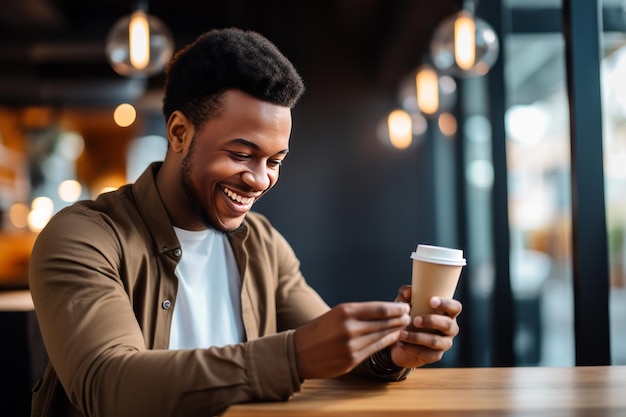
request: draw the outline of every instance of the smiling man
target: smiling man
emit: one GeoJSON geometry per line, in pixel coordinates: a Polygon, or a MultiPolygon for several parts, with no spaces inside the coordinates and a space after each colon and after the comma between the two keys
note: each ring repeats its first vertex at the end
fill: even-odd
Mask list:
{"type": "Polygon", "coordinates": [[[219,113],[204,122],[196,123],[197,127],[178,109],[168,116],[168,132],[170,140],[168,155],[157,177],[157,188],[169,191],[161,194],[175,226],[190,230],[202,230],[209,227],[225,232],[230,232],[240,227],[255,201],[276,184],[279,174],[279,168],[287,154],[291,129],[291,113],[289,108],[259,100],[239,90],[232,89],[224,92],[218,99],[222,109],[219,113]]]}
{"type": "Polygon", "coordinates": [[[257,33],[235,29],[211,30],[177,53],[168,67],[163,109],[167,124],[168,149],[163,161],[151,164],[137,181],[93,200],[79,202],[59,212],[41,232],[31,256],[30,287],[50,363],[42,380],[34,389],[33,416],[211,416],[238,402],[285,400],[300,389],[303,379],[326,378],[351,372],[389,380],[403,379],[413,368],[440,360],[458,332],[456,318],[462,309],[459,301],[435,299],[431,303],[441,314],[409,318],[410,287],[401,287],[396,302],[379,301],[340,304],[331,309],[305,281],[292,248],[267,219],[251,210],[255,202],[276,184],[282,162],[288,154],[292,120],[291,111],[303,92],[303,83],[291,63],[266,39],[257,33]]]}

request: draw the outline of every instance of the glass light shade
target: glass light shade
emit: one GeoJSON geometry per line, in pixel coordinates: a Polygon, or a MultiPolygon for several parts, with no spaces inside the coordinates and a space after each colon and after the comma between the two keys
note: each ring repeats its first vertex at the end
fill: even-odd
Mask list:
{"type": "Polygon", "coordinates": [[[132,77],[148,77],[161,72],[172,56],[175,47],[172,35],[166,25],[158,18],[139,10],[137,12],[120,18],[109,31],[106,42],[106,54],[109,62],[114,71],[123,76],[132,77]]]}
{"type": "MultiPolygon", "coordinates": [[[[399,100],[403,109],[412,114],[420,113],[430,116],[439,112],[451,111],[455,106],[457,97],[456,90],[456,82],[451,76],[438,74],[430,64],[423,64],[416,70],[405,77],[400,86],[399,93],[399,100]],[[418,100],[418,94],[420,94],[420,89],[418,86],[418,77],[420,73],[422,74],[436,74],[438,90],[434,91],[431,90],[431,94],[436,94],[437,107],[432,111],[425,110],[418,100]]],[[[433,97],[432,104],[435,101],[433,97]]]]}
{"type": "Polygon", "coordinates": [[[460,77],[483,76],[489,71],[497,59],[499,52],[499,43],[497,35],[491,26],[483,20],[474,16],[466,11],[462,11],[443,20],[434,31],[430,46],[431,59],[436,68],[443,74],[460,77]]]}

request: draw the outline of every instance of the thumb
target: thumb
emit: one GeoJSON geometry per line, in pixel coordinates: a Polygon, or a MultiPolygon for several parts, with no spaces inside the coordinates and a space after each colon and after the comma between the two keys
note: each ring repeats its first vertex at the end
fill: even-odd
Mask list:
{"type": "Polygon", "coordinates": [[[412,293],[411,292],[411,285],[403,285],[398,291],[398,293],[395,301],[398,302],[403,302],[408,303],[410,302],[412,293]]]}

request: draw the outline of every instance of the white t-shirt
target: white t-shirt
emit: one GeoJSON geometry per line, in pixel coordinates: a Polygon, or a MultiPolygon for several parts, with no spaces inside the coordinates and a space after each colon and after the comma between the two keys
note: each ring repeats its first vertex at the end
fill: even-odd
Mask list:
{"type": "Polygon", "coordinates": [[[230,244],[225,234],[211,229],[200,231],[190,231],[174,228],[182,248],[183,255],[175,271],[178,281],[178,288],[170,333],[169,349],[185,349],[217,347],[242,342],[244,337],[240,299],[241,287],[240,276],[230,244]]]}

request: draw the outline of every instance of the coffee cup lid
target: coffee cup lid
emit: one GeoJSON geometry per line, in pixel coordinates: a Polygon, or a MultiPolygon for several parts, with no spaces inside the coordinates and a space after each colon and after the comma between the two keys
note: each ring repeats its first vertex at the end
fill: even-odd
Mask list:
{"type": "Polygon", "coordinates": [[[448,248],[444,247],[420,244],[417,247],[416,251],[411,253],[411,258],[425,262],[433,263],[456,266],[466,266],[466,260],[463,256],[463,251],[459,249],[448,248]]]}

